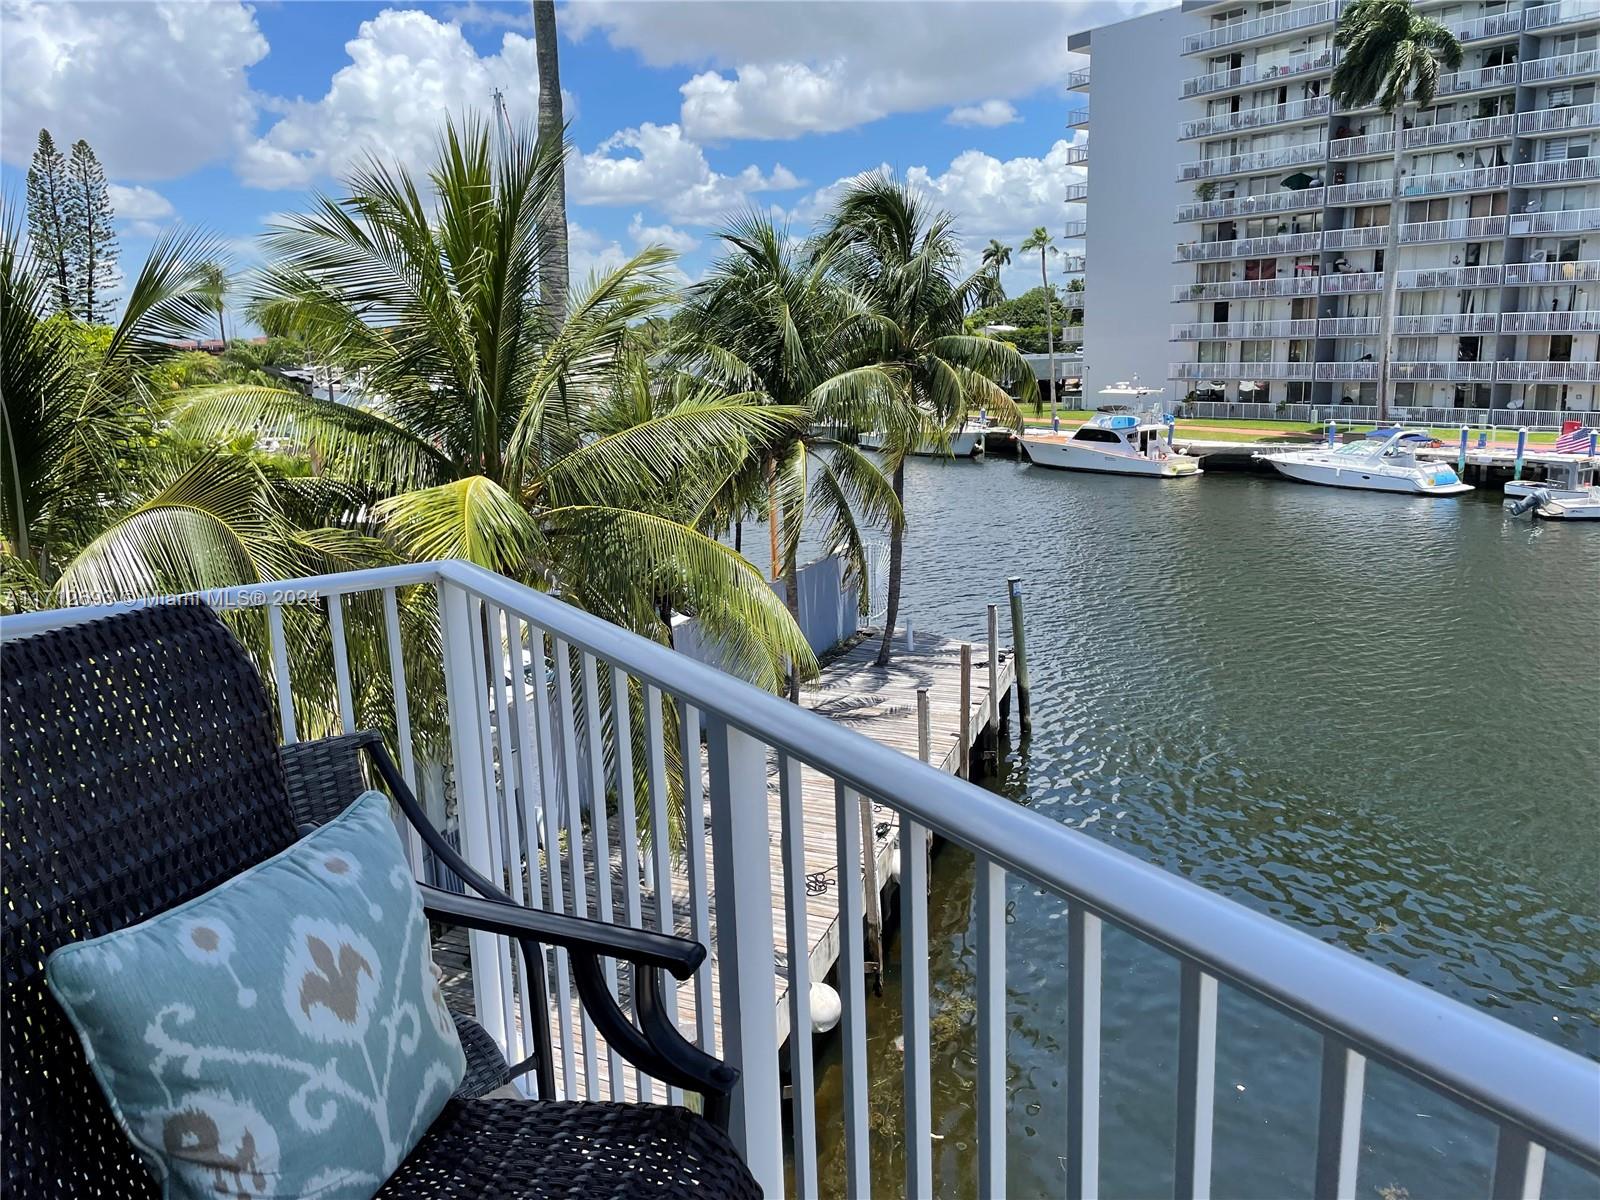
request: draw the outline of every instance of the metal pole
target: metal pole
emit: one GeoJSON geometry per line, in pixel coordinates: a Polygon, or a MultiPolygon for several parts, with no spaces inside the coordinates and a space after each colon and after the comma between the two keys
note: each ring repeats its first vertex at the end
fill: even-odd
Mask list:
{"type": "Polygon", "coordinates": [[[882,996],[883,960],[883,926],[882,899],[877,860],[877,839],[873,821],[873,804],[869,797],[861,796],[859,806],[863,860],[863,893],[865,904],[866,944],[866,968],[872,972],[874,995],[882,996]]]}
{"type": "Polygon", "coordinates": [[[1026,733],[1031,727],[1030,691],[1025,642],[1022,589],[1020,577],[1009,577],[1007,581],[1010,604],[1019,719],[1021,728],[1026,733]]]}
{"type": "Polygon", "coordinates": [[[1460,429],[1457,475],[1464,477],[1470,431],[1467,425],[1463,424],[1460,429]]]}
{"type": "Polygon", "coordinates": [[[931,716],[929,706],[929,693],[926,687],[917,688],[917,716],[918,754],[921,762],[928,763],[931,755],[931,716]]]}
{"type": "Polygon", "coordinates": [[[971,779],[971,752],[970,729],[972,668],[972,647],[970,642],[962,642],[960,650],[960,700],[958,734],[959,776],[964,779],[971,779]]]}
{"type": "Polygon", "coordinates": [[[991,602],[987,607],[988,695],[986,709],[986,723],[991,737],[997,729],[999,718],[999,677],[998,606],[991,602]]]}
{"type": "Polygon", "coordinates": [[[1523,472],[1528,432],[1527,426],[1518,426],[1514,468],[1514,479],[1520,480],[1523,472]]]}

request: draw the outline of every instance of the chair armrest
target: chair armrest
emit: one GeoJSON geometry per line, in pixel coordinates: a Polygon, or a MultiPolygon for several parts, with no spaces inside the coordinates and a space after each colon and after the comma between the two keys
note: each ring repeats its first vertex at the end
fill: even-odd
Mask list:
{"type": "Polygon", "coordinates": [[[691,940],[564,914],[450,892],[420,884],[425,913],[431,918],[517,939],[530,939],[544,945],[611,958],[669,971],[677,980],[689,979],[706,957],[706,947],[691,940]]]}

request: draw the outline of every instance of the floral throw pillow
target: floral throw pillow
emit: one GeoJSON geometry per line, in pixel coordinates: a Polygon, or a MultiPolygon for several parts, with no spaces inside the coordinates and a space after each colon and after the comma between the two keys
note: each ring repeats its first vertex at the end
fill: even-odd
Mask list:
{"type": "Polygon", "coordinates": [[[437,984],[420,899],[382,794],[362,795],[340,816],[280,853],[190,902],[130,928],[57,949],[45,964],[49,985],[71,1021],[120,1124],[173,1200],[314,1197],[323,1200],[372,1197],[426,1131],[463,1077],[466,1060],[437,984]]]}

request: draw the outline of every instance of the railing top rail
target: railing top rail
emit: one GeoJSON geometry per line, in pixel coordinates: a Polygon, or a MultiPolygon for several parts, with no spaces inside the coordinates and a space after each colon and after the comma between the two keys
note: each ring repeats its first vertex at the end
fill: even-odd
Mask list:
{"type": "MultiPolygon", "coordinates": [[[[1600,1065],[1466,1006],[1019,805],[1006,802],[822,717],[556,599],[472,564],[444,561],[207,592],[200,598],[226,606],[286,601],[433,581],[461,588],[692,704],[704,714],[834,776],[848,787],[889,804],[964,846],[1258,995],[1351,1044],[1523,1129],[1541,1144],[1600,1167],[1600,1065]]],[[[0,620],[0,640],[133,608],[123,603],[78,613],[63,609],[0,620]]]]}

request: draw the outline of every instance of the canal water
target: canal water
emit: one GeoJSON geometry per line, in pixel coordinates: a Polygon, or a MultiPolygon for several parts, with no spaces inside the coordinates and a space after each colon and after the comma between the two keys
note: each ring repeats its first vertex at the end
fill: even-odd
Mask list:
{"type": "MultiPolygon", "coordinates": [[[[1222,474],[1171,483],[1048,472],[1015,464],[913,462],[908,469],[905,609],[919,628],[982,640],[985,603],[1003,600],[1007,575],[1024,579],[1035,722],[1030,742],[1012,740],[989,787],[1030,808],[1571,1049],[1600,1058],[1600,528],[1511,520],[1488,494],[1451,501],[1401,499],[1222,474]]],[[[1285,1017],[1224,986],[1219,1019],[1214,1195],[1268,1199],[1310,1194],[1320,1042],[1285,1017]]],[[[1178,978],[1176,964],[1121,931],[1105,933],[1102,1195],[1151,1198],[1171,1194],[1178,978]]],[[[1007,902],[1009,1190],[1018,1197],[1061,1195],[1065,1185],[1066,919],[1061,901],[1013,880],[1007,902]]],[[[935,857],[930,898],[935,1172],[940,1196],[975,1197],[974,906],[970,858],[948,846],[935,857]]],[[[1369,1064],[1358,1195],[1376,1200],[1450,1199],[1487,1193],[1493,1138],[1487,1122],[1369,1064]]],[[[883,998],[871,1002],[872,1157],[877,1194],[903,1192],[899,977],[892,949],[883,998]]],[[[821,1164],[829,1194],[844,1195],[840,1068],[836,1038],[818,1061],[821,1164]]],[[[1556,1159],[1547,1168],[1545,1197],[1600,1196],[1595,1179],[1556,1159]]]]}

